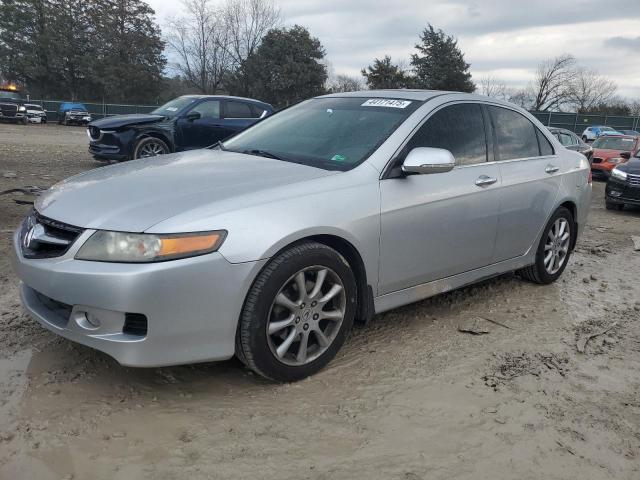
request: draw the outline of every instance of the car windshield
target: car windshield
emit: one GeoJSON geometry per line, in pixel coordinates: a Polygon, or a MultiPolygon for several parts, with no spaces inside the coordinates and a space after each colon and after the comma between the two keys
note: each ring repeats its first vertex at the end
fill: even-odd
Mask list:
{"type": "Polygon", "coordinates": [[[21,100],[22,98],[20,94],[16,92],[12,91],[10,91],[0,90],[0,99],[21,100]]]}
{"type": "Polygon", "coordinates": [[[26,107],[31,110],[43,110],[43,108],[41,106],[32,104],[25,104],[26,107]]]}
{"type": "Polygon", "coordinates": [[[623,137],[599,137],[593,144],[593,148],[616,150],[627,151],[633,150],[635,139],[631,138],[623,137]]]}
{"type": "Polygon", "coordinates": [[[604,132],[614,132],[615,130],[613,128],[609,127],[600,127],[600,130],[604,132]]]}
{"type": "Polygon", "coordinates": [[[172,100],[165,104],[153,110],[150,114],[161,115],[167,117],[174,117],[177,113],[181,111],[187,106],[191,104],[198,99],[194,97],[183,96],[172,100]]]}
{"type": "Polygon", "coordinates": [[[234,137],[224,142],[223,147],[228,150],[258,155],[330,170],[350,170],[368,158],[410,114],[421,105],[421,101],[386,98],[343,98],[319,98],[306,101],[269,117],[234,137]]]}

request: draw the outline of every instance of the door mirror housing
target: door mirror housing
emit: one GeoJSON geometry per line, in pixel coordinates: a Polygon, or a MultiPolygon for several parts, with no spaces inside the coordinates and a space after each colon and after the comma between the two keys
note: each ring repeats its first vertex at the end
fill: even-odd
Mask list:
{"type": "Polygon", "coordinates": [[[418,147],[411,150],[403,162],[402,169],[403,173],[416,174],[428,174],[443,173],[451,171],[455,165],[455,159],[451,152],[445,149],[426,147],[418,147]]]}
{"type": "Polygon", "coordinates": [[[620,155],[621,158],[628,160],[631,158],[631,152],[621,152],[620,155]]]}
{"type": "Polygon", "coordinates": [[[196,111],[193,111],[186,114],[186,118],[187,120],[193,122],[191,121],[197,120],[201,118],[201,113],[196,111]]]}

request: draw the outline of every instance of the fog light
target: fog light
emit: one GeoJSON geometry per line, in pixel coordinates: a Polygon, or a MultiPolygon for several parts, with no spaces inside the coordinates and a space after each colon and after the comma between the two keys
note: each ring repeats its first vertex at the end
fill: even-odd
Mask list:
{"type": "Polygon", "coordinates": [[[99,319],[94,315],[89,312],[79,311],[75,311],[74,318],[78,326],[84,329],[89,330],[95,330],[100,328],[101,324],[99,319]]]}

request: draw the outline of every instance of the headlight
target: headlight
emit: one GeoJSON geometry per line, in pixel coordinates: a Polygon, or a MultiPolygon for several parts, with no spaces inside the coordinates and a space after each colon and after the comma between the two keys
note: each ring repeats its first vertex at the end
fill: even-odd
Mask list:
{"type": "Polygon", "coordinates": [[[25,106],[19,106],[18,111],[25,112],[27,110],[25,106]]]}
{"type": "Polygon", "coordinates": [[[626,181],[627,177],[627,173],[623,171],[616,167],[612,170],[611,175],[614,178],[621,180],[626,181]]]}
{"type": "Polygon", "coordinates": [[[226,231],[178,234],[164,234],[160,235],[105,231],[97,231],[85,242],[76,255],[76,259],[83,260],[124,263],[143,263],[164,261],[206,254],[218,249],[226,237],[226,231]]]}
{"type": "Polygon", "coordinates": [[[616,157],[608,159],[608,162],[612,164],[618,164],[623,162],[624,161],[622,158],[618,157],[616,157]]]}

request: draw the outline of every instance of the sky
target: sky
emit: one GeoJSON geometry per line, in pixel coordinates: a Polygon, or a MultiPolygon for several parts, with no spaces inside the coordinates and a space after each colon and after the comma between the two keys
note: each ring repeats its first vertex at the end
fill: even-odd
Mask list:
{"type": "MultiPolygon", "coordinates": [[[[394,61],[408,65],[421,31],[429,23],[456,37],[468,63],[475,82],[488,75],[498,78],[510,87],[518,89],[527,85],[541,61],[566,53],[573,54],[581,65],[607,75],[617,83],[619,95],[630,98],[640,98],[640,63],[637,59],[640,52],[640,0],[344,0],[275,0],[281,10],[285,26],[302,25],[321,41],[326,50],[327,60],[334,74],[359,75],[360,70],[376,59],[389,54],[394,61]]],[[[181,2],[174,0],[147,0],[156,11],[158,22],[162,27],[170,18],[181,15],[181,2]]]]}

